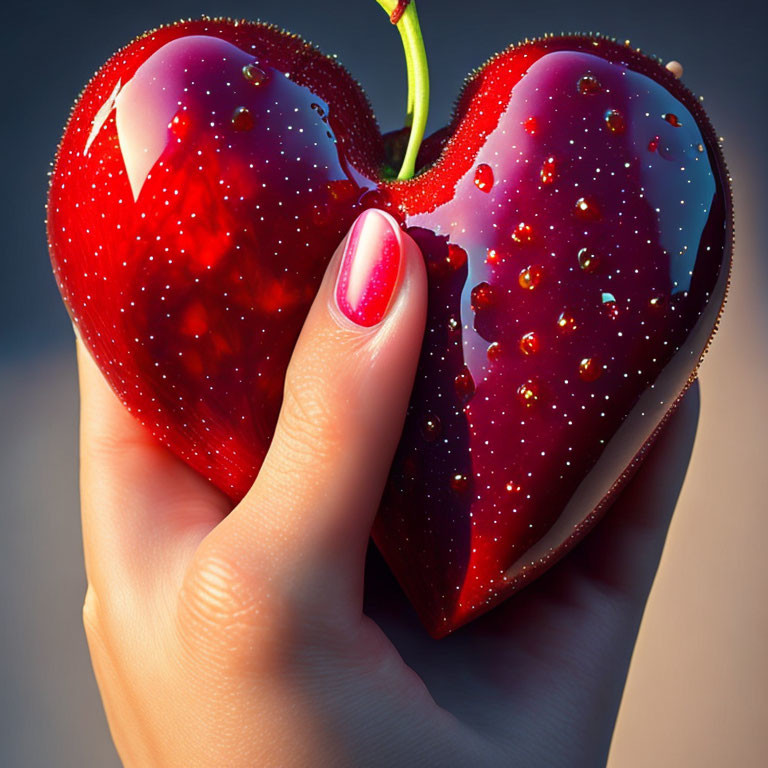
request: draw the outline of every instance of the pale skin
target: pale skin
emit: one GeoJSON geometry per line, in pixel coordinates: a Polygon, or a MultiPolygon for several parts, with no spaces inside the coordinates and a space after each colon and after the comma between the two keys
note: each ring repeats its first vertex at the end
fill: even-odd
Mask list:
{"type": "Polygon", "coordinates": [[[81,401],[81,483],[83,536],[88,586],[82,620],[113,740],[125,766],[331,767],[390,766],[594,766],[604,763],[634,641],[693,439],[698,404],[696,388],[686,396],[637,476],[587,541],[544,577],[488,615],[441,641],[430,640],[379,563],[365,564],[370,530],[403,422],[422,339],[426,307],[426,277],[422,257],[413,241],[402,232],[404,259],[399,283],[383,321],[367,329],[342,317],[332,295],[342,246],[332,260],[294,351],[275,437],[252,489],[233,510],[227,498],[163,447],[126,411],[78,340],[81,401]]]}

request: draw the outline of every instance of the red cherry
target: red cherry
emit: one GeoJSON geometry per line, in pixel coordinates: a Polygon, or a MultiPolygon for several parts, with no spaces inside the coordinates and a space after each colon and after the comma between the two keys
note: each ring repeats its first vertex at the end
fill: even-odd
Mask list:
{"type": "Polygon", "coordinates": [[[580,502],[576,490],[587,481],[598,501],[629,477],[603,470],[641,452],[693,372],[718,318],[727,280],[731,247],[731,196],[717,138],[699,102],[658,63],[623,45],[595,37],[551,37],[514,47],[489,60],[466,84],[451,124],[423,142],[418,175],[408,182],[385,181],[379,175],[387,160],[384,141],[361,89],[338,63],[295,37],[265,25],[202,19],[161,28],[130,44],[101,68],[75,105],[56,158],[48,202],[48,235],[56,280],[81,336],[114,390],[160,441],[236,501],[249,489],[272,437],[290,353],[332,253],[362,206],[379,205],[399,216],[432,265],[427,329],[405,427],[372,535],[431,633],[443,636],[493,606],[555,562],[595,521],[594,502],[580,502]],[[531,290],[520,290],[520,271],[538,264],[546,274],[531,290]],[[643,408],[643,431],[619,430],[637,406],[643,408]],[[697,162],[665,162],[696,147],[697,162]],[[656,132],[664,138],[655,155],[645,149],[656,132]],[[493,289],[488,304],[474,289],[484,283],[493,289]],[[481,158],[493,158],[493,171],[480,171],[481,158]]]}

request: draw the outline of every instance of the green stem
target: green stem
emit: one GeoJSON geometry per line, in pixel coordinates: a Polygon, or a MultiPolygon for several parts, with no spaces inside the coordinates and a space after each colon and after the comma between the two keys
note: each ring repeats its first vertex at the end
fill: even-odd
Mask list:
{"type": "MultiPolygon", "coordinates": [[[[427,59],[414,0],[410,1],[396,26],[402,39],[406,62],[408,86],[406,126],[411,127],[406,152],[397,179],[404,180],[412,178],[415,172],[416,158],[426,127],[429,103],[429,81],[427,59]]],[[[398,0],[376,0],[389,15],[398,7],[398,0]]]]}

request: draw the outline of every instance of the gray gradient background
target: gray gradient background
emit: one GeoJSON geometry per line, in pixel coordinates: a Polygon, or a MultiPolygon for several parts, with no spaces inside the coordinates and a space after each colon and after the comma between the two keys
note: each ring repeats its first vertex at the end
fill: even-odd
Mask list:
{"type": "MultiPolygon", "coordinates": [[[[766,233],[766,11],[758,0],[722,2],[588,0],[536,2],[419,0],[433,83],[431,128],[443,125],[465,74],[492,53],[517,40],[546,32],[595,30],[631,41],[650,53],[684,62],[686,84],[702,95],[717,130],[724,136],[726,157],[736,181],[737,262],[730,302],[718,340],[702,370],[702,414],[694,453],[638,641],[611,754],[610,766],[756,766],[768,764],[768,599],[763,543],[768,536],[766,406],[768,391],[768,337],[766,233]]],[[[0,766],[117,766],[88,661],[79,613],[84,589],[76,481],[76,389],[72,333],[50,273],[43,226],[46,172],[72,101],[93,71],[117,48],[148,27],[201,13],[265,19],[302,34],[341,59],[365,88],[385,130],[400,126],[405,82],[399,39],[373,0],[262,0],[200,3],[135,0],[121,5],[100,2],[15,4],[5,11],[0,28],[1,135],[0,236],[0,467],[2,531],[0,538],[0,766]]]]}

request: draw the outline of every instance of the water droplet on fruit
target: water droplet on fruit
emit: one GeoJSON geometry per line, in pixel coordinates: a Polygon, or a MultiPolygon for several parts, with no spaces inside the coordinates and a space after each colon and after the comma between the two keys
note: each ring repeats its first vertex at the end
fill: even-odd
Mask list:
{"type": "Polygon", "coordinates": [[[461,403],[466,404],[473,396],[475,392],[475,384],[470,372],[465,365],[461,372],[454,378],[454,385],[455,391],[458,396],[461,403]]]}
{"type": "Polygon", "coordinates": [[[671,125],[675,127],[681,127],[681,123],[676,115],[672,113],[667,113],[663,115],[663,119],[671,125]]]}
{"type": "Polygon", "coordinates": [[[262,85],[268,78],[267,73],[254,63],[249,63],[243,67],[242,71],[245,78],[254,85],[262,85]]]}
{"type": "Polygon", "coordinates": [[[493,265],[500,263],[500,255],[496,249],[489,248],[486,253],[485,263],[493,265]]]}
{"type": "Polygon", "coordinates": [[[592,382],[598,379],[601,375],[603,371],[603,367],[597,358],[592,357],[582,358],[579,364],[579,375],[581,379],[588,382],[592,382]]]}
{"type": "Polygon", "coordinates": [[[469,484],[469,479],[465,474],[457,473],[450,478],[450,485],[453,491],[461,495],[467,491],[469,484]]]}
{"type": "Polygon", "coordinates": [[[486,164],[479,164],[475,172],[474,183],[479,189],[487,193],[491,191],[494,181],[493,172],[490,166],[486,164]]]}
{"type": "Polygon", "coordinates": [[[663,294],[657,294],[650,298],[649,303],[650,306],[655,309],[663,308],[667,302],[663,294]]]}
{"type": "Polygon", "coordinates": [[[576,202],[574,210],[576,215],[585,220],[594,220],[600,217],[600,211],[593,199],[586,197],[580,197],[576,202]]]}
{"type": "Polygon", "coordinates": [[[519,284],[523,289],[532,290],[540,284],[543,273],[542,267],[535,265],[531,265],[522,269],[519,274],[518,279],[519,284]]]}
{"type": "Polygon", "coordinates": [[[190,131],[192,123],[191,119],[188,113],[182,109],[175,114],[168,126],[172,134],[180,141],[186,138],[190,131]]]}
{"type": "Polygon", "coordinates": [[[540,177],[542,184],[551,184],[555,180],[556,164],[555,158],[553,156],[549,156],[543,163],[540,172],[540,177]]]}
{"type": "Polygon", "coordinates": [[[585,272],[592,273],[596,271],[599,265],[599,257],[594,251],[587,247],[583,247],[578,252],[577,257],[580,268],[585,272]]]}
{"type": "Polygon", "coordinates": [[[526,132],[531,135],[535,135],[538,131],[538,122],[537,117],[531,116],[521,123],[523,127],[526,132]]]}
{"type": "Polygon", "coordinates": [[[446,263],[449,269],[453,271],[462,268],[467,262],[467,255],[466,251],[457,245],[453,244],[448,244],[448,253],[446,259],[446,263]]]}
{"type": "Polygon", "coordinates": [[[521,486],[513,481],[508,481],[505,485],[505,490],[509,493],[518,493],[522,490],[521,486]]]}
{"type": "Polygon", "coordinates": [[[519,343],[519,347],[522,353],[526,355],[531,355],[537,353],[540,345],[538,336],[535,332],[531,331],[522,336],[519,343]]]}
{"type": "Polygon", "coordinates": [[[594,75],[589,74],[581,76],[577,84],[578,92],[583,95],[589,95],[598,93],[602,90],[601,85],[597,78],[594,75]]]}
{"type": "Polygon", "coordinates": [[[649,142],[648,147],[649,152],[655,152],[658,148],[660,140],[660,137],[657,135],[652,138],[649,142]]]}
{"type": "Polygon", "coordinates": [[[577,323],[573,314],[570,310],[564,309],[558,317],[556,322],[558,327],[561,332],[569,333],[575,331],[577,327],[577,323]]]}
{"type": "Polygon", "coordinates": [[[448,330],[451,332],[457,332],[460,328],[460,324],[458,320],[454,317],[450,317],[448,321],[448,330]]]}
{"type": "Polygon", "coordinates": [[[238,131],[250,131],[254,126],[254,120],[249,110],[245,107],[238,107],[234,112],[231,120],[233,128],[238,131]]]}
{"type": "Polygon", "coordinates": [[[519,386],[516,392],[518,401],[525,407],[531,407],[540,399],[540,387],[537,381],[530,379],[519,386]]]}
{"type": "Polygon", "coordinates": [[[423,418],[421,424],[421,433],[426,442],[433,442],[439,438],[442,433],[442,425],[439,417],[433,414],[426,414],[423,418]]]}
{"type": "Polygon", "coordinates": [[[605,112],[604,117],[605,124],[609,131],[616,134],[622,134],[625,130],[625,122],[621,113],[615,109],[610,109],[605,112]]]}
{"type": "Polygon", "coordinates": [[[603,312],[612,319],[616,319],[620,313],[618,305],[613,294],[609,292],[603,292],[601,296],[602,306],[603,312]]]}
{"type": "Polygon", "coordinates": [[[495,341],[488,346],[486,354],[489,361],[493,361],[499,358],[501,354],[501,347],[498,341],[495,341]]]}
{"type": "Polygon", "coordinates": [[[514,229],[511,236],[513,241],[520,244],[530,243],[532,239],[533,235],[532,227],[528,224],[520,222],[514,229]]]}
{"type": "Polygon", "coordinates": [[[472,310],[476,312],[486,309],[492,305],[494,292],[492,286],[486,282],[481,282],[472,289],[470,297],[470,305],[472,310]]]}

